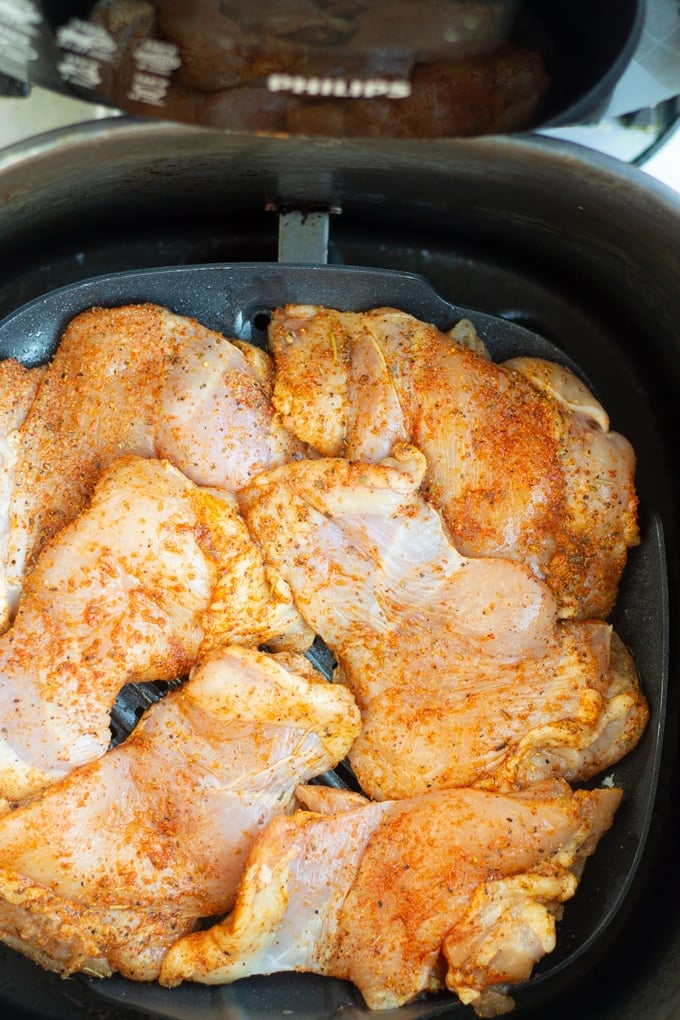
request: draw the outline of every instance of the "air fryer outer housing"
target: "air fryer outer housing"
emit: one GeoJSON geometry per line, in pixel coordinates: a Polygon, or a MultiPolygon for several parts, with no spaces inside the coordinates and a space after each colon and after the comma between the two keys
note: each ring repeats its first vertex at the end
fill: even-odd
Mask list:
{"type": "MultiPolygon", "coordinates": [[[[422,274],[446,300],[509,318],[542,333],[582,367],[611,416],[612,426],[627,435],[636,447],[644,523],[657,519],[665,540],[670,620],[669,678],[661,759],[649,834],[627,896],[601,936],[569,966],[545,980],[530,981],[516,992],[516,1020],[538,1020],[549,1013],[553,1020],[671,1020],[680,1012],[680,877],[677,865],[677,818],[679,694],[677,643],[673,625],[678,613],[678,474],[675,442],[680,401],[680,204],[677,196],[636,169],[567,143],[536,136],[396,144],[249,137],[115,118],[43,135],[0,153],[0,316],[58,287],[104,273],[163,265],[276,261],[280,208],[331,209],[329,259],[333,264],[394,269],[422,274]]],[[[156,990],[115,980],[98,985],[78,977],[64,981],[4,948],[0,952],[0,1001],[9,1015],[44,1020],[107,1020],[153,1016],[263,1020],[286,1013],[298,1020],[365,1016],[360,1000],[320,979],[260,978],[231,990],[194,989],[156,990]]],[[[657,652],[658,592],[650,589],[648,602],[638,601],[627,625],[650,633],[650,649],[657,652]]],[[[447,997],[401,1009],[397,1020],[467,1014],[447,997]]],[[[612,881],[619,881],[616,838],[609,847],[612,881]]]]}

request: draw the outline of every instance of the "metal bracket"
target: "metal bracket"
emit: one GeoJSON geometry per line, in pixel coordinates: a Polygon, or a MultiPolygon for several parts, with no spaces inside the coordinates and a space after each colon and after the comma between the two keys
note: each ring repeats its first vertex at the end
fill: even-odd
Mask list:
{"type": "Polygon", "coordinates": [[[279,213],[278,261],[288,263],[326,264],[328,260],[329,211],[309,211],[293,210],[279,213]]]}

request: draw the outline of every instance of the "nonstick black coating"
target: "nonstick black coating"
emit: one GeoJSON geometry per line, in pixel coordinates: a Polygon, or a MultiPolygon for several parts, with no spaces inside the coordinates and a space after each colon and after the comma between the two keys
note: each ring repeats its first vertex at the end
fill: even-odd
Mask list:
{"type": "MultiPolygon", "coordinates": [[[[26,304],[0,322],[0,358],[14,357],[31,366],[48,360],[70,318],[87,308],[149,301],[161,304],[230,336],[264,345],[268,312],[287,303],[310,303],[353,311],[390,305],[447,330],[461,318],[471,319],[495,361],[523,354],[551,358],[579,369],[555,344],[513,322],[445,301],[421,275],[348,266],[245,263],[182,266],[110,274],[63,287],[26,304]]],[[[604,780],[622,786],[626,794],[613,826],[589,862],[574,901],[568,904],[558,931],[558,946],[536,969],[527,987],[533,993],[577,970],[579,960],[592,953],[625,918],[626,900],[640,863],[651,821],[661,756],[667,686],[669,629],[665,554],[661,523],[651,507],[642,506],[642,544],[631,553],[612,623],[633,652],[651,711],[650,723],[637,748],[604,777],[596,777],[591,786],[604,780]]],[[[356,1020],[376,1016],[365,1008],[358,993],[347,983],[312,976],[283,974],[267,978],[254,978],[216,989],[190,985],[171,990],[115,978],[90,983],[98,996],[114,1005],[129,1007],[150,1016],[181,1020],[265,1020],[293,1009],[296,1020],[321,1020],[339,1015],[356,1020]]],[[[421,1000],[398,1010],[399,1020],[420,1020],[463,1009],[452,996],[444,995],[421,1000]]],[[[146,701],[137,687],[124,691],[115,715],[119,723],[136,719],[136,709],[146,701]]]]}
{"type": "Polygon", "coordinates": [[[594,122],[603,114],[616,84],[632,60],[641,37],[648,4],[641,0],[600,0],[596,3],[581,0],[577,2],[561,3],[554,0],[524,0],[517,28],[518,41],[529,46],[536,46],[543,55],[552,82],[539,119],[543,127],[594,122]]]}

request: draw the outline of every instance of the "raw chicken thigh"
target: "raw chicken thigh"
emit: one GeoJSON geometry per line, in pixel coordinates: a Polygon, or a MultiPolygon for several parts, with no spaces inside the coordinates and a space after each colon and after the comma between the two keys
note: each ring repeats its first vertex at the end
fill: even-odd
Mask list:
{"type": "Polygon", "coordinates": [[[556,595],[561,617],[606,618],[613,607],[628,549],[638,541],[633,449],[624,437],[610,431],[606,413],[582,383],[569,370],[534,359],[518,359],[503,366],[495,364],[430,326],[392,308],[352,314],[304,304],[276,310],[270,325],[270,343],[277,367],[273,400],[287,427],[321,454],[376,462],[388,455],[395,440],[407,438],[425,454],[428,463],[422,491],[443,516],[459,551],[467,555],[508,557],[528,564],[556,595]]]}
{"type": "Polygon", "coordinates": [[[327,683],[300,654],[271,655],[231,646],[213,654],[195,670],[189,681],[150,709],[128,739],[97,762],[81,767],[58,785],[0,819],[0,939],[45,966],[65,975],[78,971],[104,976],[116,971],[140,981],[156,978],[166,948],[180,936],[192,930],[199,918],[212,916],[230,909],[251,841],[273,816],[292,809],[295,786],[332,767],[344,756],[358,729],[359,715],[347,689],[327,683]]]}
{"type": "Polygon", "coordinates": [[[16,360],[9,358],[0,361],[0,436],[3,443],[22,425],[32,405],[44,373],[44,368],[27,368],[16,360]]]}
{"type": "Polygon", "coordinates": [[[170,948],[161,967],[160,983],[172,986],[186,979],[215,985],[250,975],[302,969],[353,981],[372,1009],[390,1009],[408,1002],[419,993],[446,986],[486,1017],[512,1008],[506,987],[527,980],[535,963],[555,946],[555,920],[561,916],[562,904],[574,894],[584,862],[611,824],[622,794],[618,789],[572,792],[565,783],[555,782],[510,796],[469,789],[441,791],[406,800],[359,803],[358,797],[310,786],[297,794],[312,809],[273,819],[252,846],[233,912],[213,928],[187,935],[170,948]]]}
{"type": "Polygon", "coordinates": [[[293,463],[263,473],[239,495],[246,521],[272,567],[289,583],[299,611],[337,657],[340,676],[353,690],[362,712],[362,730],[348,756],[364,793],[379,800],[410,796],[435,788],[476,785],[509,790],[557,775],[579,781],[612,764],[636,744],[649,716],[630,655],[605,622],[557,621],[554,597],[525,565],[502,558],[462,557],[449,541],[437,512],[418,494],[425,468],[423,456],[411,446],[396,444],[393,457],[375,466],[331,457],[293,463]]]}
{"type": "Polygon", "coordinates": [[[267,354],[247,345],[237,346],[219,334],[154,304],[91,309],[72,319],[47,369],[37,369],[39,384],[32,404],[14,439],[15,459],[10,498],[0,502],[4,515],[0,528],[10,532],[3,562],[10,617],[16,610],[25,573],[42,545],[75,517],[86,503],[102,470],[118,457],[128,454],[169,459],[197,484],[235,490],[263,468],[282,463],[300,452],[302,445],[283,428],[270,402],[271,368],[267,354]]]}
{"type": "Polygon", "coordinates": [[[14,359],[0,360],[0,634],[9,623],[16,601],[16,593],[10,592],[3,578],[8,559],[10,536],[10,509],[15,487],[15,475],[18,456],[18,432],[34,400],[44,370],[26,368],[14,359]]]}
{"type": "Polygon", "coordinates": [[[103,754],[110,742],[109,715],[122,685],[131,681],[169,679],[184,674],[207,650],[234,641],[255,646],[264,642],[305,649],[313,639],[292,604],[287,586],[276,578],[270,582],[260,557],[230,499],[194,485],[167,462],[131,457],[118,460],[102,475],[89,508],[45,547],[29,578],[16,620],[0,640],[0,796],[14,802],[52,784],[79,765],[103,754]]]}

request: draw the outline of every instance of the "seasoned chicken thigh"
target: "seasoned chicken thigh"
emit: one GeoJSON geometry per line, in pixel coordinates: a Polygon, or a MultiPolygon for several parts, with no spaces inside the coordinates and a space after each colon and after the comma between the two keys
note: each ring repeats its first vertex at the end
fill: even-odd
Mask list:
{"type": "Polygon", "coordinates": [[[286,584],[276,579],[269,581],[259,554],[229,498],[194,485],[167,462],[130,457],[118,460],[102,475],[89,508],[45,547],[30,577],[15,621],[0,639],[0,796],[14,802],[58,780],[77,766],[103,754],[110,741],[109,714],[119,690],[128,682],[173,678],[186,672],[207,650],[235,641],[254,646],[267,642],[306,649],[313,638],[292,604],[286,584]]]}
{"type": "Polygon", "coordinates": [[[303,448],[281,424],[271,402],[273,383],[273,366],[267,353],[249,344],[228,340],[220,334],[197,326],[194,341],[179,353],[165,373],[155,417],[154,446],[156,455],[168,459],[198,484],[238,490],[262,469],[283,463],[295,456],[300,456],[303,448]]]}
{"type": "Polygon", "coordinates": [[[10,534],[10,509],[15,487],[15,476],[18,457],[18,432],[33,402],[43,372],[41,368],[26,368],[14,359],[0,360],[0,634],[9,623],[18,598],[18,590],[14,590],[7,577],[10,534]]]}
{"type": "Polygon", "coordinates": [[[77,515],[87,502],[103,469],[124,454],[168,459],[198,484],[234,490],[263,468],[279,464],[299,453],[302,445],[283,428],[270,402],[271,368],[267,355],[248,345],[239,346],[196,322],[159,306],[148,304],[92,309],[75,317],[66,328],[54,357],[44,371],[34,400],[15,438],[15,463],[11,496],[1,525],[10,531],[5,558],[11,613],[15,612],[25,573],[41,546],[77,515]]]}
{"type": "Polygon", "coordinates": [[[511,1009],[507,988],[528,978],[536,961],[555,947],[556,925],[564,904],[575,892],[583,864],[611,824],[622,793],[616,789],[574,792],[558,781],[510,796],[469,789],[435,792],[408,800],[357,803],[327,790],[320,797],[315,786],[297,792],[312,809],[273,819],[252,846],[233,912],[215,927],[185,936],[169,949],[161,967],[160,982],[172,986],[186,979],[215,985],[253,975],[300,969],[353,981],[371,1009],[392,1009],[422,993],[447,987],[486,1017],[511,1009]]]}
{"type": "Polygon", "coordinates": [[[627,440],[610,430],[607,415],[585,386],[566,369],[526,358],[499,366],[430,326],[394,309],[377,309],[364,313],[350,313],[312,306],[289,306],[273,313],[269,340],[277,367],[273,401],[288,428],[321,454],[376,462],[388,455],[395,440],[406,437],[426,455],[427,467],[422,492],[440,510],[459,550],[466,555],[512,558],[528,564],[556,595],[561,617],[606,618],[613,607],[628,548],[637,543],[637,499],[634,486],[635,455],[627,440]]]}
{"type": "Polygon", "coordinates": [[[630,655],[605,622],[557,621],[554,597],[526,566],[501,558],[464,557],[451,545],[436,511],[419,494],[425,467],[423,455],[412,447],[396,445],[393,456],[376,466],[332,458],[292,463],[262,474],[239,494],[247,524],[273,567],[289,584],[300,612],[331,649],[362,710],[362,730],[349,755],[363,792],[379,800],[410,796],[434,788],[476,785],[507,790],[555,776],[581,780],[610,765],[636,744],[649,716],[630,655]]]}
{"type": "Polygon", "coordinates": [[[332,767],[343,757],[357,732],[360,717],[348,691],[316,675],[305,658],[296,654],[272,655],[231,646],[208,657],[180,690],[171,693],[150,709],[128,739],[98,761],[77,769],[64,781],[0,819],[0,939],[49,968],[65,975],[78,971],[104,976],[116,971],[137,980],[155,979],[165,950],[179,936],[190,931],[198,920],[230,909],[251,841],[273,816],[292,809],[295,786],[332,767]]]}

